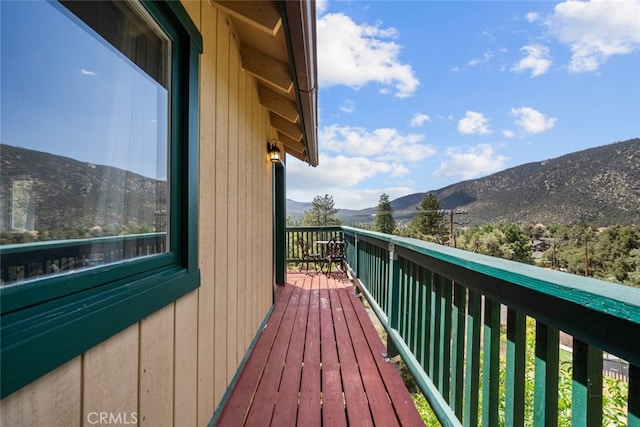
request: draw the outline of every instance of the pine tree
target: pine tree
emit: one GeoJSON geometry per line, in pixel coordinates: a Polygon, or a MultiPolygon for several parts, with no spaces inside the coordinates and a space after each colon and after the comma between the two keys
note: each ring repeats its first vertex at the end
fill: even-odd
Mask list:
{"type": "Polygon", "coordinates": [[[325,196],[315,196],[312,202],[312,208],[306,212],[302,220],[302,225],[313,226],[341,225],[341,221],[334,216],[339,211],[334,207],[335,205],[332,197],[325,193],[325,196]]]}
{"type": "Polygon", "coordinates": [[[439,199],[431,193],[428,193],[423,199],[417,207],[418,214],[411,222],[411,226],[419,233],[423,235],[440,236],[442,227],[444,214],[439,199]]]}
{"type": "Polygon", "coordinates": [[[374,230],[380,232],[388,234],[392,234],[394,230],[396,225],[395,220],[393,216],[393,210],[387,194],[381,194],[378,205],[374,222],[374,230]]]}

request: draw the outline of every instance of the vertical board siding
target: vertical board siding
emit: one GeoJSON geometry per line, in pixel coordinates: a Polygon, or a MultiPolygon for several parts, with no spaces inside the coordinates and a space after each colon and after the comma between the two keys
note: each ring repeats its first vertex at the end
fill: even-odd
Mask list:
{"type": "Polygon", "coordinates": [[[82,356],[78,356],[70,361],[25,387],[2,399],[0,406],[0,426],[45,426],[56,425],[72,427],[82,425],[81,391],[82,375],[82,356]]]}
{"type": "Polygon", "coordinates": [[[260,105],[256,80],[242,69],[239,50],[225,15],[208,2],[184,1],[185,8],[202,34],[205,52],[200,56],[198,246],[201,287],[2,400],[0,414],[0,426],[75,426],[92,425],[93,413],[106,412],[118,416],[121,423],[157,426],[203,426],[209,423],[261,323],[273,303],[272,268],[272,167],[266,156],[266,142],[269,138],[270,122],[268,112],[260,105]]]}
{"type": "Polygon", "coordinates": [[[215,43],[216,65],[216,112],[215,116],[216,132],[215,148],[216,154],[215,171],[215,191],[216,207],[214,215],[211,219],[215,224],[215,233],[213,237],[216,247],[214,274],[215,299],[214,308],[214,348],[214,401],[219,403],[226,389],[227,377],[227,354],[226,350],[227,330],[228,262],[227,263],[228,225],[229,210],[228,205],[228,184],[229,116],[229,48],[230,40],[228,19],[221,13],[217,13],[217,30],[215,43]]]}
{"type": "Polygon", "coordinates": [[[173,425],[174,379],[174,304],[170,304],[140,322],[140,330],[139,404],[138,421],[140,426],[160,427],[173,425]]]}
{"type": "MultiPolygon", "coordinates": [[[[248,168],[244,160],[245,150],[242,144],[247,140],[247,84],[248,77],[240,74],[238,92],[239,109],[238,128],[237,168],[236,172],[237,186],[236,194],[237,200],[237,217],[236,251],[234,255],[239,262],[236,263],[237,279],[238,284],[249,283],[246,279],[246,267],[247,239],[252,235],[247,232],[246,222],[247,218],[247,205],[246,201],[247,183],[246,175],[248,168]]],[[[246,321],[237,323],[235,333],[237,337],[235,350],[237,357],[236,363],[240,362],[248,347],[249,337],[245,334],[246,321]]],[[[246,299],[247,291],[246,286],[237,286],[237,293],[236,310],[238,317],[246,316],[246,299]]]]}
{"type": "MultiPolygon", "coordinates": [[[[231,260],[237,260],[238,232],[238,178],[237,174],[238,166],[238,146],[240,142],[238,136],[240,98],[239,87],[239,57],[234,37],[230,32],[229,49],[229,69],[228,73],[229,85],[228,108],[229,113],[228,122],[228,142],[227,146],[228,158],[227,172],[228,176],[227,185],[227,203],[228,213],[226,226],[227,230],[226,262],[228,266],[227,279],[228,286],[227,293],[227,319],[238,319],[239,314],[237,310],[238,290],[237,282],[238,274],[238,262],[232,264],[231,260]]],[[[237,332],[238,322],[228,324],[226,347],[227,353],[227,378],[230,383],[239,363],[237,351],[237,332]]]]}
{"type": "Polygon", "coordinates": [[[175,356],[174,413],[174,426],[197,426],[197,402],[196,395],[198,384],[198,293],[194,292],[175,302],[175,345],[174,352],[175,356]]]}
{"type": "Polygon", "coordinates": [[[88,420],[89,414],[104,412],[126,414],[128,419],[132,419],[135,412],[137,418],[138,411],[139,327],[137,324],[128,328],[111,339],[84,353],[82,365],[83,373],[82,402],[84,418],[83,425],[93,421],[93,415],[88,420]]]}
{"type": "Polygon", "coordinates": [[[204,47],[200,62],[200,88],[199,123],[200,139],[199,172],[200,176],[199,217],[199,264],[202,280],[201,286],[198,290],[198,373],[197,396],[197,424],[201,426],[208,423],[216,404],[213,387],[214,379],[214,333],[215,329],[214,310],[214,301],[215,289],[213,280],[215,269],[216,250],[215,237],[216,196],[215,192],[216,136],[216,121],[203,119],[216,116],[216,59],[217,9],[203,5],[201,12],[201,31],[204,47]]]}

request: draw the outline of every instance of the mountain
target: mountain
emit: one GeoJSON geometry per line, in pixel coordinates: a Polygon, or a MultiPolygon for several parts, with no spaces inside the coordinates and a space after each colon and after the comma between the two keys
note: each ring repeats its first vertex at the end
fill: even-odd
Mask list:
{"type": "MultiPolygon", "coordinates": [[[[511,222],[548,225],[556,223],[573,224],[583,222],[595,226],[640,224],[640,138],[628,140],[572,153],[553,159],[521,165],[481,178],[460,182],[431,192],[439,199],[444,209],[467,209],[464,221],[477,225],[487,223],[511,222]]],[[[391,201],[396,221],[406,222],[416,215],[416,207],[428,192],[411,194],[391,201]]],[[[345,224],[372,222],[376,207],[355,211],[340,211],[338,216],[345,224]]]]}
{"type": "MultiPolygon", "coordinates": [[[[573,223],[585,222],[595,226],[640,224],[640,137],[565,155],[554,159],[520,165],[482,178],[460,182],[431,192],[438,198],[445,209],[459,208],[469,210],[464,219],[472,224],[511,222],[536,224],[573,223]]],[[[16,188],[22,186],[21,194],[28,194],[28,207],[23,212],[30,229],[41,230],[55,228],[125,225],[130,227],[151,226],[157,221],[156,211],[165,209],[163,199],[158,203],[158,196],[165,194],[167,183],[113,167],[91,164],[52,154],[1,144],[0,149],[0,230],[10,229],[12,216],[15,222],[16,188]]],[[[393,200],[391,204],[397,221],[406,222],[416,215],[416,207],[427,193],[412,194],[393,200]]],[[[340,210],[338,216],[345,224],[372,223],[376,207],[362,210],[340,210]]],[[[301,218],[312,204],[287,200],[287,214],[295,220],[301,218]]]]}
{"type": "Polygon", "coordinates": [[[60,229],[64,228],[125,225],[129,227],[152,226],[156,220],[156,210],[166,209],[162,195],[166,194],[166,182],[149,178],[118,168],[92,164],[53,154],[1,144],[0,148],[1,158],[0,171],[0,229],[4,230],[12,228],[12,216],[15,223],[16,208],[11,205],[18,203],[16,197],[22,197],[23,215],[28,218],[26,229],[35,230],[60,229]],[[156,203],[159,195],[162,203],[156,203]],[[19,186],[22,190],[16,191],[19,186]]]}

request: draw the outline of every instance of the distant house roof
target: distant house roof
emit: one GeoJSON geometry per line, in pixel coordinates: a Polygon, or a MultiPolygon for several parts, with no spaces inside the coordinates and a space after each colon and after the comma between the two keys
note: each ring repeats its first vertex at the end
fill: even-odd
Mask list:
{"type": "Polygon", "coordinates": [[[230,16],[232,30],[237,37],[237,42],[241,52],[243,68],[258,79],[258,89],[261,105],[270,111],[271,126],[287,153],[314,166],[318,166],[317,113],[317,70],[315,12],[315,1],[296,0],[278,1],[216,1],[217,5],[230,16]]]}

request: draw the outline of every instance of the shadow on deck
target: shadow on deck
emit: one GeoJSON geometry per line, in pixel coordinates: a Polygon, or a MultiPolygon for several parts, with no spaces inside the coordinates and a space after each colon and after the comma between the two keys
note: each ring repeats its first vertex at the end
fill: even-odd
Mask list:
{"type": "Polygon", "coordinates": [[[360,299],[354,295],[354,288],[346,277],[289,273],[287,277],[287,285],[279,289],[275,307],[217,421],[216,426],[321,426],[423,426],[422,421],[401,378],[396,365],[387,361],[384,356],[385,348],[360,299]]]}

